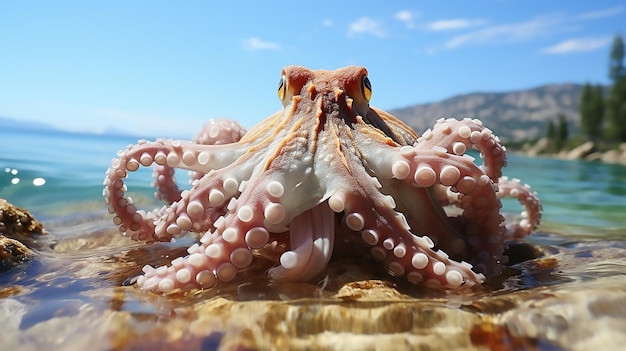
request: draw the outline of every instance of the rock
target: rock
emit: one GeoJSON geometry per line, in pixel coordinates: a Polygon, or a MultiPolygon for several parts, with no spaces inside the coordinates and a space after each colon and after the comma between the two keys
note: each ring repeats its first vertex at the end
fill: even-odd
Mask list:
{"type": "Polygon", "coordinates": [[[0,198],[0,235],[12,237],[19,235],[30,237],[36,234],[44,234],[45,231],[42,225],[26,210],[20,208],[0,198]]]}
{"type": "Polygon", "coordinates": [[[588,161],[600,161],[602,162],[603,153],[601,152],[593,152],[591,153],[584,158],[588,161]]]}
{"type": "Polygon", "coordinates": [[[588,155],[594,150],[595,146],[592,141],[588,141],[584,143],[567,152],[564,156],[565,159],[572,160],[576,160],[586,158],[584,157],[588,155]]]}
{"type": "Polygon", "coordinates": [[[620,151],[616,150],[610,150],[601,154],[600,159],[602,162],[609,163],[619,163],[622,154],[620,151]]]}
{"type": "Polygon", "coordinates": [[[603,152],[594,152],[587,155],[585,159],[589,161],[599,161],[607,163],[618,164],[622,164],[626,165],[626,143],[621,143],[617,149],[610,150],[603,152]]]}
{"type": "Polygon", "coordinates": [[[543,138],[532,144],[533,143],[528,143],[523,146],[521,151],[524,156],[535,157],[541,155],[545,155],[559,159],[574,160],[601,161],[600,162],[626,165],[626,143],[621,143],[618,148],[606,151],[596,151],[596,146],[592,141],[588,141],[570,150],[562,150],[557,153],[551,153],[546,150],[550,144],[548,138],[543,138]]]}
{"type": "Polygon", "coordinates": [[[40,234],[46,234],[43,226],[27,211],[19,208],[15,206],[3,199],[0,199],[0,273],[11,269],[30,259],[34,253],[25,245],[21,241],[27,241],[40,234]]]}
{"type": "Polygon", "coordinates": [[[529,146],[525,151],[525,153],[529,156],[533,157],[538,155],[544,153],[549,143],[548,139],[546,138],[540,138],[535,144],[529,145],[529,146]]]}
{"type": "Polygon", "coordinates": [[[11,269],[28,260],[32,256],[32,252],[23,244],[17,240],[8,238],[4,236],[0,235],[0,273],[4,272],[11,269]]]}

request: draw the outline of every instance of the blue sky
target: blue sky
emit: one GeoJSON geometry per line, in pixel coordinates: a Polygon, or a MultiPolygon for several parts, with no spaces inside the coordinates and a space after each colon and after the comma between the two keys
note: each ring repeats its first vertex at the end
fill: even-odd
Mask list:
{"type": "Polygon", "coordinates": [[[294,64],[315,68],[333,69],[347,65],[361,65],[368,68],[373,88],[372,104],[385,109],[441,100],[454,95],[477,91],[504,91],[527,88],[549,83],[579,82],[608,83],[608,59],[611,42],[617,33],[626,34],[626,5],[621,1],[586,1],[566,0],[544,1],[512,0],[471,1],[225,1],[0,1],[0,116],[29,121],[42,121],[63,129],[100,132],[112,128],[143,135],[159,137],[191,137],[208,119],[222,116],[236,119],[249,128],[281,107],[276,92],[281,67],[294,64]]]}

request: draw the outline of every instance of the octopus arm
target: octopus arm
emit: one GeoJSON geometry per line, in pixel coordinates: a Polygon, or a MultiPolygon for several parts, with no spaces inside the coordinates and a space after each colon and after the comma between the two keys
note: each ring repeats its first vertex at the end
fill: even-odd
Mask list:
{"type": "Polygon", "coordinates": [[[541,217],[542,207],[536,192],[532,191],[529,185],[520,183],[520,180],[515,178],[501,177],[498,183],[499,190],[497,194],[500,198],[509,197],[517,199],[523,205],[525,209],[521,214],[521,220],[510,223],[507,223],[505,236],[507,240],[519,239],[529,234],[536,229],[540,222],[541,217]]]}
{"type": "MultiPolygon", "coordinates": [[[[406,211],[419,230],[430,234],[441,247],[445,247],[456,257],[468,258],[475,265],[476,270],[490,275],[500,273],[504,248],[503,235],[503,218],[499,212],[501,204],[496,195],[496,186],[492,179],[475,164],[473,158],[460,152],[463,148],[457,147],[456,152],[450,152],[445,148],[420,141],[447,139],[454,143],[471,144],[472,127],[481,135],[479,124],[471,124],[469,134],[459,128],[453,128],[449,125],[441,125],[426,139],[421,139],[413,146],[396,147],[380,145],[371,138],[367,129],[361,129],[361,133],[356,133],[358,144],[362,146],[365,163],[374,175],[382,179],[393,179],[400,180],[417,188],[432,188],[429,192],[424,189],[411,192],[417,197],[412,201],[401,196],[397,199],[404,199],[401,207],[405,209],[417,206],[419,208],[406,211]],[[434,199],[440,200],[436,193],[437,188],[442,186],[459,195],[463,212],[458,218],[451,219],[437,211],[427,210],[428,197],[435,193],[434,199]],[[433,217],[445,223],[432,225],[433,217]],[[461,236],[466,245],[458,245],[461,236]],[[444,230],[447,225],[453,227],[451,231],[444,230]]],[[[485,150],[501,150],[498,143],[490,143],[491,138],[482,137],[475,142],[483,141],[486,146],[480,146],[485,150]]],[[[494,169],[487,169],[495,175],[499,172],[494,169]]],[[[498,154],[492,151],[490,155],[498,154]]],[[[496,162],[490,163],[497,166],[496,162]]]]}
{"type": "MultiPolygon", "coordinates": [[[[245,135],[246,129],[235,121],[219,118],[221,119],[210,119],[202,128],[193,139],[194,144],[207,145],[220,145],[236,143],[245,135]]],[[[175,168],[165,164],[162,165],[158,164],[154,167],[153,176],[155,180],[153,184],[157,189],[155,196],[159,199],[171,204],[176,201],[179,201],[181,192],[179,189],[174,176],[175,168]]],[[[201,170],[189,170],[190,183],[201,178],[206,174],[201,170]]],[[[234,152],[231,156],[238,156],[234,152]]]]}
{"type": "Polygon", "coordinates": [[[332,212],[326,203],[322,203],[293,218],[290,224],[290,250],[282,254],[280,258],[280,265],[269,270],[269,275],[273,280],[280,281],[307,281],[319,274],[326,266],[331,257],[334,241],[335,221],[334,212],[332,212]]]}
{"type": "MultiPolygon", "coordinates": [[[[345,213],[342,221],[345,226],[354,231],[359,232],[363,241],[371,247],[371,253],[378,261],[383,261],[393,275],[402,276],[415,283],[422,282],[430,286],[440,286],[451,288],[467,287],[484,281],[484,275],[472,271],[472,265],[466,262],[459,262],[452,259],[441,250],[434,250],[434,242],[427,236],[417,236],[412,232],[404,214],[395,210],[396,205],[393,197],[381,193],[378,179],[368,174],[362,164],[357,164],[358,160],[351,160],[349,164],[353,173],[353,181],[335,185],[336,191],[327,201],[333,211],[345,213]]],[[[423,215],[428,216],[429,212],[423,215]]]]}
{"type": "MultiPolygon", "coordinates": [[[[444,147],[447,153],[461,155],[471,148],[478,150],[483,161],[481,168],[497,186],[497,194],[498,198],[510,197],[515,198],[526,208],[521,214],[521,220],[506,224],[506,231],[504,235],[504,240],[519,239],[529,234],[536,229],[540,222],[542,208],[537,193],[532,191],[528,185],[522,185],[518,179],[512,179],[502,176],[502,168],[506,166],[506,148],[500,144],[499,139],[488,129],[482,127],[482,123],[478,120],[465,119],[461,121],[452,119],[439,119],[433,129],[426,132],[418,140],[421,149],[438,148],[444,147]]],[[[436,194],[443,204],[453,204],[463,208],[468,207],[464,197],[459,195],[455,192],[445,191],[439,188],[436,194]]]]}
{"type": "MultiPolygon", "coordinates": [[[[393,152],[398,147],[380,145],[377,140],[386,145],[385,139],[361,138],[360,127],[353,129],[340,127],[336,129],[338,143],[336,152],[321,152],[320,155],[335,155],[330,157],[318,156],[316,170],[319,171],[322,187],[327,189],[329,196],[327,203],[332,211],[343,214],[342,224],[351,230],[359,233],[365,243],[371,246],[371,253],[377,259],[384,262],[392,274],[399,276],[406,275],[408,279],[414,282],[424,281],[429,285],[453,288],[472,285],[484,281],[484,275],[472,271],[471,263],[457,262],[440,250],[435,251],[433,242],[426,236],[417,236],[412,233],[405,216],[395,209],[396,205],[393,197],[382,193],[380,181],[367,170],[369,158],[384,159],[390,157],[384,152],[375,155],[373,150],[367,149],[359,140],[364,139],[369,140],[374,149],[393,152]]],[[[363,128],[370,130],[371,126],[364,123],[363,128]]]]}
{"type": "Polygon", "coordinates": [[[466,119],[462,120],[450,119],[439,119],[434,126],[432,130],[428,130],[416,141],[420,148],[425,150],[435,148],[444,149],[448,154],[464,155],[467,150],[474,149],[480,151],[480,155],[483,159],[481,167],[487,175],[495,182],[502,176],[502,169],[506,164],[506,148],[500,144],[498,137],[493,134],[491,130],[484,128],[481,121],[476,119],[466,119]]]}
{"type": "MultiPolygon", "coordinates": [[[[120,227],[120,231],[128,233],[134,240],[151,241],[169,241],[173,236],[194,228],[193,218],[211,218],[204,211],[208,208],[219,208],[230,197],[237,193],[238,184],[236,179],[242,177],[241,173],[251,173],[250,167],[240,166],[235,168],[232,161],[235,156],[244,152],[247,146],[243,145],[237,148],[226,145],[202,145],[184,142],[159,140],[155,142],[142,142],[118,153],[119,158],[113,160],[104,180],[105,189],[103,194],[110,213],[115,214],[114,221],[120,227]],[[153,164],[164,165],[173,168],[193,169],[214,175],[209,181],[193,184],[194,189],[202,186],[204,191],[193,191],[194,200],[189,198],[189,192],[183,192],[178,200],[169,207],[147,213],[137,208],[130,197],[125,197],[126,187],[123,180],[128,176],[129,172],[134,172],[142,166],[147,167],[153,164]],[[201,195],[206,196],[201,200],[197,200],[201,195]],[[234,177],[227,177],[232,172],[234,177]],[[229,147],[233,152],[228,152],[229,147]]],[[[155,181],[158,188],[160,183],[170,184],[173,174],[159,176],[155,181]]]]}
{"type": "MultiPolygon", "coordinates": [[[[173,261],[171,266],[162,268],[144,267],[144,275],[137,282],[140,287],[149,290],[168,292],[178,288],[197,287],[209,287],[217,281],[228,281],[233,279],[239,270],[247,267],[252,261],[252,250],[263,247],[272,239],[282,236],[285,231],[290,230],[290,249],[280,257],[280,266],[272,270],[271,275],[278,280],[297,280],[311,277],[323,269],[331,256],[334,231],[334,217],[331,212],[319,206],[323,193],[308,191],[315,182],[311,169],[311,158],[298,154],[297,148],[282,154],[267,167],[266,156],[259,153],[257,158],[248,160],[243,164],[252,166],[251,174],[232,174],[246,168],[240,165],[230,171],[230,167],[207,174],[207,179],[197,183],[203,185],[215,178],[223,178],[222,172],[229,170],[232,181],[239,193],[239,197],[232,196],[223,215],[214,221],[215,230],[206,232],[199,244],[188,248],[188,256],[173,261]]],[[[194,212],[200,213],[207,208],[201,201],[206,195],[206,189],[194,189],[190,193],[197,197],[188,204],[187,209],[194,202],[194,212]]],[[[186,213],[172,213],[171,218],[179,218],[186,213]]]]}

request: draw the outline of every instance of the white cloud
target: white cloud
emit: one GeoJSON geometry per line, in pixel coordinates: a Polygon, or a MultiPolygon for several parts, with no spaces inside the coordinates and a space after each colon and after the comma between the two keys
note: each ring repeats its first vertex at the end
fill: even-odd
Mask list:
{"type": "Polygon", "coordinates": [[[608,36],[604,37],[600,37],[590,38],[592,37],[572,39],[566,40],[552,46],[543,49],[541,52],[547,54],[564,54],[584,52],[592,51],[598,49],[609,46],[612,41],[612,38],[608,36]]]}
{"type": "Polygon", "coordinates": [[[334,23],[332,19],[324,19],[322,22],[322,26],[325,27],[331,27],[335,24],[334,23]]]}
{"type": "MultiPolygon", "coordinates": [[[[584,23],[590,21],[618,15],[623,12],[625,8],[621,6],[573,15],[558,13],[538,16],[525,21],[513,23],[487,26],[469,31],[452,37],[439,46],[428,49],[432,54],[443,49],[456,49],[465,46],[518,43],[535,39],[544,39],[552,37],[561,33],[578,32],[584,29],[584,23]]],[[[450,29],[464,25],[466,20],[448,20],[429,23],[430,30],[439,30],[450,29]]],[[[586,45],[600,45],[587,40],[586,45]]]]}
{"type": "Polygon", "coordinates": [[[581,20],[593,20],[602,18],[611,17],[619,14],[624,11],[624,6],[619,6],[615,7],[601,10],[587,12],[576,16],[576,19],[581,20]]]}
{"type": "Polygon", "coordinates": [[[428,23],[426,29],[430,31],[439,31],[454,30],[463,29],[467,28],[480,26],[485,25],[486,21],[482,19],[449,19],[447,20],[440,20],[428,23]]]}
{"type": "Polygon", "coordinates": [[[386,36],[386,32],[380,22],[375,20],[368,17],[361,17],[349,25],[348,33],[348,37],[352,38],[360,35],[364,35],[369,34],[381,38],[386,36]]]}
{"type": "Polygon", "coordinates": [[[549,33],[553,34],[563,30],[560,26],[565,21],[559,16],[541,16],[527,21],[511,24],[492,26],[455,36],[444,43],[445,49],[454,49],[462,46],[494,43],[498,44],[503,43],[513,43],[523,41],[549,33]]]}
{"type": "Polygon", "coordinates": [[[257,37],[252,37],[243,40],[242,43],[244,50],[248,51],[271,50],[276,50],[280,48],[279,44],[272,42],[264,41],[257,37]]]}
{"type": "Polygon", "coordinates": [[[417,14],[407,10],[401,10],[395,14],[394,18],[399,21],[404,23],[407,28],[410,29],[414,28],[415,26],[414,20],[417,16],[417,14]]]}

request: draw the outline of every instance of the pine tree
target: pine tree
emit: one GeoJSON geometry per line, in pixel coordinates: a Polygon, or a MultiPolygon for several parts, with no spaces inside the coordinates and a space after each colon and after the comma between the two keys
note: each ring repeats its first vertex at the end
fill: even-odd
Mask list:
{"type": "Polygon", "coordinates": [[[594,119],[593,114],[593,89],[591,84],[586,83],[583,87],[581,94],[579,106],[580,119],[580,124],[582,132],[589,138],[593,138],[595,131],[594,119]]]}
{"type": "Polygon", "coordinates": [[[556,138],[556,144],[557,150],[561,150],[565,144],[568,138],[569,131],[568,130],[568,122],[564,114],[563,113],[559,113],[558,118],[556,138]]]}
{"type": "Polygon", "coordinates": [[[619,79],[612,87],[607,102],[607,114],[609,127],[607,131],[608,137],[620,142],[626,142],[626,76],[619,79]]]}
{"type": "Polygon", "coordinates": [[[622,37],[618,34],[615,38],[613,43],[611,52],[610,56],[610,60],[609,75],[615,84],[624,76],[626,72],[624,71],[623,60],[625,54],[624,47],[624,43],[622,37]]]}
{"type": "Polygon", "coordinates": [[[557,150],[557,141],[556,128],[555,124],[553,120],[549,120],[547,128],[546,135],[547,142],[545,152],[552,153],[556,152],[557,150]]]}
{"type": "Polygon", "coordinates": [[[556,128],[554,123],[551,119],[548,123],[547,131],[546,133],[546,137],[549,141],[553,141],[555,139],[556,135],[556,128]]]}
{"type": "Polygon", "coordinates": [[[593,89],[590,103],[591,123],[588,127],[589,132],[588,135],[591,140],[596,141],[601,137],[603,129],[604,118],[605,110],[605,106],[604,89],[602,85],[595,85],[593,89]]]}
{"type": "Polygon", "coordinates": [[[621,36],[617,35],[613,43],[610,59],[610,76],[614,83],[610,91],[606,106],[607,108],[608,126],[607,135],[614,140],[622,142],[626,141],[626,72],[623,65],[624,51],[624,43],[621,36]]]}

